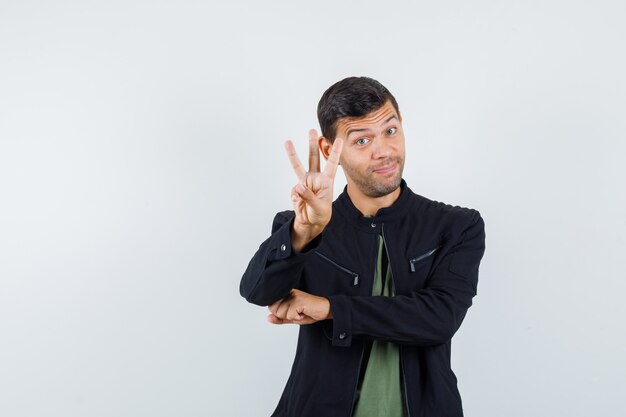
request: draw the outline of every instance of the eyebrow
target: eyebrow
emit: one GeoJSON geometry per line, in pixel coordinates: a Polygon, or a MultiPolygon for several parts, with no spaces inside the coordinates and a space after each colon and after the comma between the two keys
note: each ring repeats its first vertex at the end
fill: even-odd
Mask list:
{"type": "MultiPolygon", "coordinates": [[[[346,137],[350,136],[350,134],[357,132],[369,131],[371,129],[363,128],[357,128],[353,129],[349,129],[346,134],[346,137]]],[[[383,122],[383,124],[385,124],[389,122],[395,118],[397,119],[396,115],[393,115],[383,122]]]]}

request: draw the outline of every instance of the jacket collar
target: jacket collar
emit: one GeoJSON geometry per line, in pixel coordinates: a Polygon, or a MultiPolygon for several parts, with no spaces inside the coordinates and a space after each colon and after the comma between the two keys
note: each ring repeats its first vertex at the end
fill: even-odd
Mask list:
{"type": "Polygon", "coordinates": [[[355,207],[348,194],[346,185],[343,191],[335,201],[334,207],[343,217],[356,226],[366,231],[376,233],[380,233],[381,229],[383,223],[395,221],[404,217],[408,211],[411,201],[412,192],[403,178],[400,185],[401,191],[399,197],[391,206],[379,209],[373,217],[366,217],[355,207]]]}

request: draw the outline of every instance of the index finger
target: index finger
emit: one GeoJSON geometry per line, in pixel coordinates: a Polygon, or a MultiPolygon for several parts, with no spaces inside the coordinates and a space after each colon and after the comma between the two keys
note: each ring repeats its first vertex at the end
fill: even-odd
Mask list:
{"type": "Polygon", "coordinates": [[[291,163],[293,169],[298,178],[301,179],[305,177],[306,171],[302,165],[296,151],[295,147],[292,142],[289,140],[284,143],[284,144],[288,157],[291,163]]]}
{"type": "Polygon", "coordinates": [[[339,161],[343,145],[343,140],[340,138],[336,138],[331,149],[329,157],[325,166],[324,175],[334,179],[339,161]]]}
{"type": "Polygon", "coordinates": [[[320,160],[318,142],[319,137],[315,129],[311,129],[309,132],[309,172],[320,172],[320,160]]]}

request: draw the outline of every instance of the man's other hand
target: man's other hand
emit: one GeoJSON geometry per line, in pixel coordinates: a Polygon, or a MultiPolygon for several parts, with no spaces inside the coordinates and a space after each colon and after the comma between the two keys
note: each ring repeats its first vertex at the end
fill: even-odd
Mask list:
{"type": "Polygon", "coordinates": [[[330,301],[326,298],[313,295],[293,288],[289,297],[279,300],[267,307],[271,312],[266,319],[273,324],[298,324],[302,325],[315,323],[315,322],[332,318],[332,314],[330,310],[330,301]]]}

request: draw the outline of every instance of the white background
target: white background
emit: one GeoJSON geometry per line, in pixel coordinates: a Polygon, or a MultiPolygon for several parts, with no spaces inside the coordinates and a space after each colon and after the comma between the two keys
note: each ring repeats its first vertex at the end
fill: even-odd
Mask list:
{"type": "MultiPolygon", "coordinates": [[[[274,327],[265,322],[266,309],[247,304],[238,294],[239,279],[259,244],[269,235],[274,212],[290,208],[289,191],[296,182],[281,144],[292,138],[302,155],[306,150],[308,128],[317,127],[316,105],[324,89],[351,74],[376,77],[397,97],[403,117],[408,151],[404,177],[413,191],[432,199],[479,209],[486,222],[487,248],[481,267],[479,293],[453,343],[453,362],[467,417],[626,416],[623,396],[626,377],[625,239],[626,71],[626,4],[622,1],[565,1],[315,2],[107,1],[0,1],[0,416],[81,416],[268,416],[275,407],[291,366],[297,333],[296,327],[274,327]]],[[[338,172],[337,189],[344,187],[343,173],[338,172]]]]}

